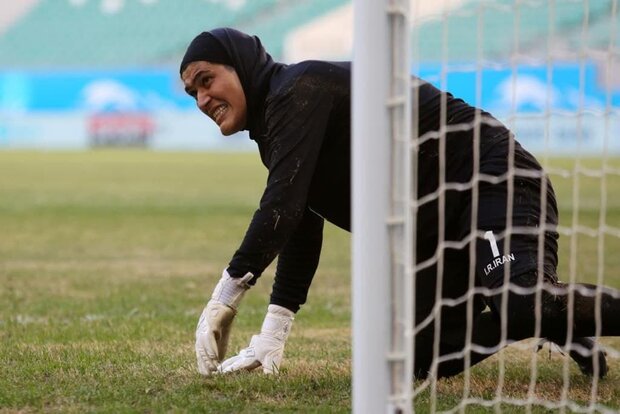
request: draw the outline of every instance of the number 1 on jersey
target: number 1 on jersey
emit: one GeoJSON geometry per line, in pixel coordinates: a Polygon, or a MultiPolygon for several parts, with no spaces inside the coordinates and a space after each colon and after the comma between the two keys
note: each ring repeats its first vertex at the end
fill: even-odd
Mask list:
{"type": "Polygon", "coordinates": [[[492,253],[494,257],[498,257],[500,255],[496,239],[492,231],[488,231],[484,233],[484,238],[489,241],[491,247],[492,253]]]}

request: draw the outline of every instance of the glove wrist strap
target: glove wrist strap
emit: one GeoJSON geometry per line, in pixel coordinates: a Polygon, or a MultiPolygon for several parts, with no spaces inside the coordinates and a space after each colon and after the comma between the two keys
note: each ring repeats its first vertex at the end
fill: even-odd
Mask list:
{"type": "Polygon", "coordinates": [[[248,273],[242,277],[236,278],[231,277],[226,270],[224,270],[221,278],[213,291],[211,299],[227,305],[236,310],[244,294],[250,287],[249,282],[253,277],[252,273],[248,273]]]}
{"type": "Polygon", "coordinates": [[[276,339],[282,342],[285,342],[289,336],[294,318],[294,313],[287,309],[278,305],[271,304],[268,308],[268,311],[263,322],[261,330],[261,334],[267,335],[276,339]]]}

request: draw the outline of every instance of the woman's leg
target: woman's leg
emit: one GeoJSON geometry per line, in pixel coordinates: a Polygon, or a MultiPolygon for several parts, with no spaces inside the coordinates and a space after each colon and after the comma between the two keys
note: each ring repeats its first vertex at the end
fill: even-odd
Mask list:
{"type": "MultiPolygon", "coordinates": [[[[438,365],[436,374],[438,378],[454,376],[462,372],[467,368],[475,365],[497,352],[500,336],[500,330],[497,322],[490,312],[485,312],[475,316],[472,328],[472,344],[490,349],[485,352],[470,351],[468,363],[463,352],[466,346],[466,325],[461,323],[442,324],[442,330],[440,335],[439,354],[441,361],[438,365]],[[455,354],[448,359],[442,359],[451,354],[455,354]]],[[[414,367],[414,375],[416,379],[424,379],[430,374],[433,359],[434,327],[429,327],[418,334],[415,338],[414,367]]]]}
{"type": "MultiPolygon", "coordinates": [[[[540,335],[562,345],[566,344],[570,332],[572,338],[595,336],[620,336],[620,291],[609,288],[586,284],[568,284],[545,280],[543,284],[543,289],[540,293],[540,317],[538,322],[540,330],[540,335]],[[597,316],[596,307],[600,305],[600,320],[597,316]],[[568,298],[572,291],[572,301],[568,298]]],[[[508,304],[507,321],[508,337],[515,339],[533,336],[536,332],[537,319],[536,310],[536,296],[535,291],[528,294],[509,292],[507,296],[508,304]]],[[[536,274],[526,274],[512,278],[511,283],[524,288],[536,286],[536,274]]],[[[492,297],[493,310],[500,318],[503,299],[502,294],[497,294],[492,297]]]]}

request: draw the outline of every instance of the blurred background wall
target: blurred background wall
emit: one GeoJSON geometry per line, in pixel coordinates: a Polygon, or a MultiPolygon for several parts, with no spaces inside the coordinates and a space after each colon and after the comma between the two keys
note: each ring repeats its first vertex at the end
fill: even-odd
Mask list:
{"type": "MultiPolygon", "coordinates": [[[[0,148],[73,149],[126,146],[164,150],[249,150],[255,147],[245,134],[223,139],[215,125],[195,110],[194,101],[184,94],[178,75],[178,65],[189,41],[201,31],[226,25],[259,36],[276,61],[294,62],[306,59],[351,60],[354,5],[345,0],[23,0],[0,3],[0,148]]],[[[417,24],[412,33],[412,72],[499,116],[515,129],[530,150],[565,154],[580,151],[600,152],[604,146],[620,154],[618,111],[620,106],[620,80],[618,15],[610,14],[612,0],[597,0],[584,7],[584,3],[570,0],[527,2],[464,0],[426,1],[412,1],[417,24]]]]}

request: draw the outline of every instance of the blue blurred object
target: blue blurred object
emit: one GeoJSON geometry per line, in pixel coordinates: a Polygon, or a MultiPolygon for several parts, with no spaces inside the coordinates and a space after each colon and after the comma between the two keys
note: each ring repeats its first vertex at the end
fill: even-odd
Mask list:
{"type": "Polygon", "coordinates": [[[153,111],[168,109],[184,110],[194,107],[193,100],[186,95],[176,72],[166,69],[121,70],[58,71],[0,72],[0,110],[5,111],[19,110],[36,111],[117,111],[130,110],[153,111]]]}
{"type": "MultiPolygon", "coordinates": [[[[102,112],[134,110],[143,111],[182,110],[194,110],[194,100],[186,95],[176,72],[167,68],[162,69],[53,71],[48,73],[40,71],[0,72],[0,111],[93,111],[102,112]]],[[[597,80],[603,78],[595,65],[591,63],[582,67],[577,63],[556,64],[550,72],[543,66],[533,67],[521,66],[514,70],[507,68],[498,70],[486,69],[481,72],[481,97],[476,97],[476,72],[470,69],[461,71],[456,65],[444,67],[445,77],[441,78],[441,67],[433,64],[420,66],[419,76],[450,92],[471,104],[494,113],[503,114],[511,112],[522,113],[539,113],[548,110],[577,111],[581,109],[604,110],[608,101],[612,107],[620,108],[620,90],[606,90],[597,80]],[[580,81],[582,71],[584,75],[582,85],[580,81]]]]}

